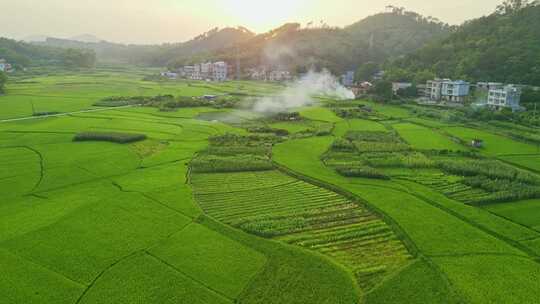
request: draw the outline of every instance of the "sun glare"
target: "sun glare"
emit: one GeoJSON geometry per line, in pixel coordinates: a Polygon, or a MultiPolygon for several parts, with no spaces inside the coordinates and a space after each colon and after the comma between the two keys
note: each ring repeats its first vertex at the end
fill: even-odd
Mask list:
{"type": "Polygon", "coordinates": [[[307,10],[311,1],[303,0],[292,0],[255,1],[235,0],[216,0],[216,3],[229,18],[238,24],[246,25],[247,27],[256,31],[264,31],[277,26],[285,22],[294,21],[294,17],[299,15],[303,11],[307,10]]]}

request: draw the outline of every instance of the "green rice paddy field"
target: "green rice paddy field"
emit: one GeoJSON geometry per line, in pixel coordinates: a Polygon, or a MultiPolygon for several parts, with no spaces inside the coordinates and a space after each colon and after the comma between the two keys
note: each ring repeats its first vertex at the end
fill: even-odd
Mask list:
{"type": "Polygon", "coordinates": [[[255,96],[275,94],[282,86],[250,82],[203,83],[142,81],[148,70],[99,70],[95,71],[10,79],[6,95],[0,97],[0,303],[247,303],[537,303],[540,292],[540,153],[537,146],[468,126],[443,124],[413,115],[407,108],[363,102],[374,110],[368,117],[341,118],[324,101],[316,106],[297,109],[303,119],[296,121],[275,121],[250,112],[206,107],[178,108],[175,112],[140,106],[113,108],[94,107],[93,103],[110,96],[201,96],[207,94],[241,93],[255,96]],[[476,150],[466,144],[474,138],[484,139],[485,147],[476,150]],[[87,141],[74,141],[76,134],[103,134],[87,141]],[[252,130],[287,130],[289,135],[262,134],[252,130]],[[115,138],[129,135],[138,140],[130,143],[115,143],[115,138]],[[60,112],[56,117],[31,117],[36,112],[60,112]]]}

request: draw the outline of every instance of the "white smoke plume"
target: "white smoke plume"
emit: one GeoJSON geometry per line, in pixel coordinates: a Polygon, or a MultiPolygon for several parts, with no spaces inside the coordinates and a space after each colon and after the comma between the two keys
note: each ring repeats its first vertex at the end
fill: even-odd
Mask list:
{"type": "Polygon", "coordinates": [[[270,97],[265,97],[257,100],[253,107],[254,111],[260,113],[273,113],[284,112],[289,110],[295,108],[311,105],[315,103],[314,96],[321,96],[333,98],[341,100],[354,99],[354,93],[340,84],[334,76],[329,72],[325,70],[319,73],[312,71],[308,72],[305,76],[291,84],[282,92],[278,95],[270,97]]]}

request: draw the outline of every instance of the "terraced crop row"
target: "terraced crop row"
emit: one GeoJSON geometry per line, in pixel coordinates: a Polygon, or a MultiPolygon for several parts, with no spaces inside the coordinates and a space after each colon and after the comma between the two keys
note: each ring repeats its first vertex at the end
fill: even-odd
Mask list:
{"type": "Polygon", "coordinates": [[[429,175],[420,175],[412,177],[403,177],[404,179],[408,179],[429,187],[443,194],[452,199],[469,204],[480,201],[488,197],[491,194],[479,188],[474,188],[466,185],[444,174],[431,174],[429,175]]]}
{"type": "Polygon", "coordinates": [[[410,256],[407,250],[388,225],[375,214],[343,196],[320,187],[290,177],[275,171],[266,172],[193,174],[191,179],[195,192],[196,199],[207,214],[223,222],[251,233],[307,248],[326,255],[347,267],[355,274],[361,287],[365,289],[371,288],[387,274],[406,263],[410,256]]]}

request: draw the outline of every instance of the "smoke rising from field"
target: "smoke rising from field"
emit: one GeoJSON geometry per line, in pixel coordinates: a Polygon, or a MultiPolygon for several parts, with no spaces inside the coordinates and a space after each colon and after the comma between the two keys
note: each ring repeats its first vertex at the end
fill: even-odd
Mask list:
{"type": "Polygon", "coordinates": [[[322,96],[329,97],[341,100],[354,99],[354,93],[340,84],[335,77],[325,70],[322,72],[317,72],[311,71],[301,78],[290,85],[282,92],[278,95],[274,96],[261,98],[255,101],[253,108],[254,112],[269,114],[287,111],[291,109],[311,105],[315,103],[314,96],[322,96]]]}

